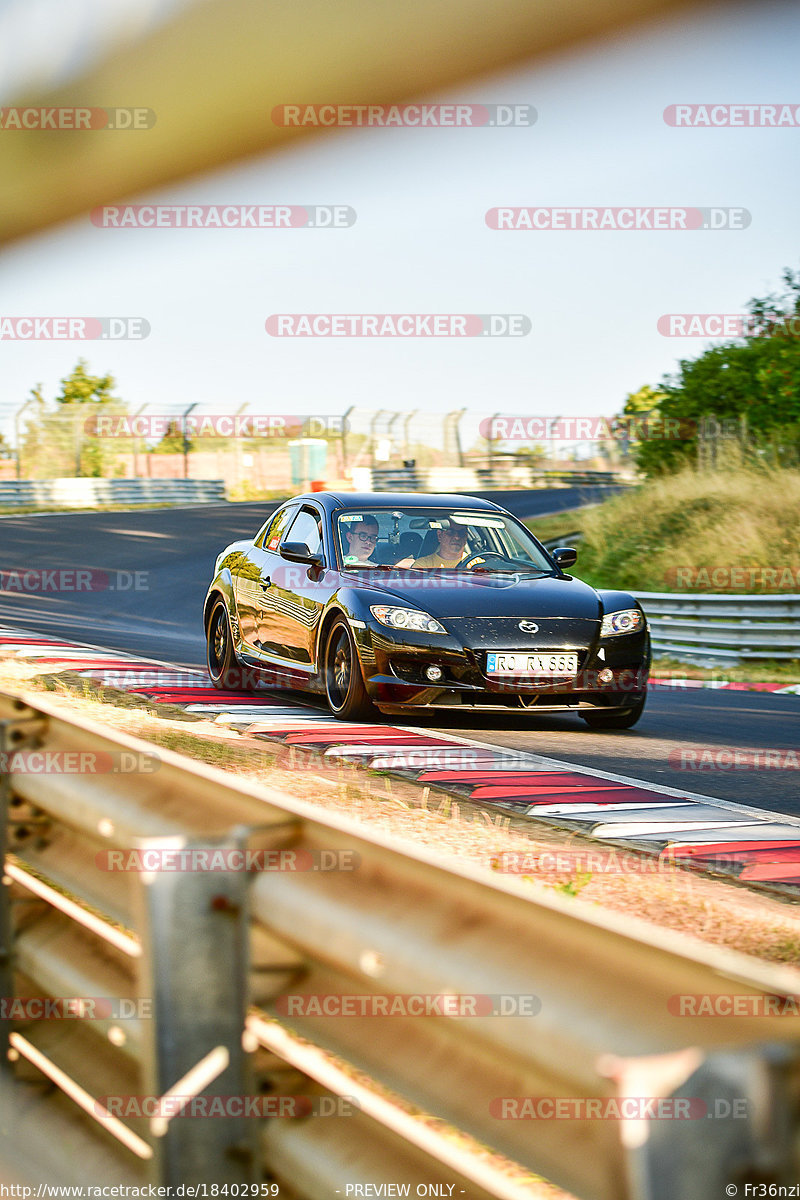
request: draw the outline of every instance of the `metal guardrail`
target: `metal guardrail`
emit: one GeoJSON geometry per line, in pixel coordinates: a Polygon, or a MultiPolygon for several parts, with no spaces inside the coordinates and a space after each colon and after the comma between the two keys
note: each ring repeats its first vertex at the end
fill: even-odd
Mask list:
{"type": "Polygon", "coordinates": [[[628,475],[613,471],[593,470],[561,470],[533,469],[531,473],[531,486],[536,487],[563,486],[563,487],[608,485],[616,487],[631,486],[635,481],[628,475]]]}
{"type": "Polygon", "coordinates": [[[130,479],[64,478],[43,480],[0,482],[0,508],[59,507],[89,507],[97,505],[138,504],[200,504],[225,502],[225,485],[223,480],[168,479],[136,478],[130,479]]]}
{"type": "Polygon", "coordinates": [[[371,489],[378,492],[393,491],[450,491],[455,493],[496,487],[545,488],[607,485],[617,487],[630,484],[631,480],[613,472],[597,471],[545,470],[515,466],[499,460],[495,465],[473,468],[371,467],[371,489]]]}
{"type": "Polygon", "coordinates": [[[441,1127],[442,1120],[588,1200],[706,1200],[734,1177],[791,1182],[800,1163],[789,1095],[798,1082],[798,1041],[791,1023],[780,1016],[675,1017],[674,996],[729,993],[746,999],[800,995],[800,972],[694,941],[464,863],[443,864],[427,849],[390,838],[360,823],[159,750],[157,770],[33,772],[15,768],[14,753],[34,749],[112,762],[121,752],[153,761],[151,745],[61,713],[48,703],[1,696],[0,706],[0,790],[8,826],[7,887],[0,890],[4,996],[137,998],[150,1006],[128,1021],[109,1018],[5,1022],[11,1055],[5,1071],[53,1082],[52,1105],[72,1099],[101,1140],[153,1183],[250,1183],[268,1176],[302,1199],[329,1198],[335,1180],[441,1185],[439,1193],[520,1200],[525,1187],[441,1127]],[[114,1116],[108,1096],[203,1097],[203,1102],[278,1092],[348,1109],[330,1117],[251,1119],[229,1113],[205,1119],[114,1116]],[[102,871],[108,851],[248,851],[339,862],[338,870],[102,871]],[[452,1004],[436,1015],[326,1016],[319,1006],[298,1011],[295,997],[353,997],[356,1006],[407,996],[492,999],[482,1015],[458,1017],[452,1004]],[[734,1096],[746,1110],[745,1120],[597,1120],[580,1104],[678,1096],[713,1111],[734,1096]],[[501,1119],[524,1098],[569,1098],[579,1115],[567,1120],[501,1119]]]}
{"type": "Polygon", "coordinates": [[[377,492],[424,492],[429,490],[428,473],[421,469],[413,468],[378,468],[372,467],[370,474],[370,485],[368,489],[377,492]]]}
{"type": "Polygon", "coordinates": [[[800,594],[752,595],[667,594],[636,591],[636,595],[647,615],[656,652],[686,659],[715,658],[731,661],[742,659],[800,659],[800,594]]]}
{"type": "MultiPolygon", "coordinates": [[[[800,594],[767,595],[755,594],[735,595],[643,592],[636,590],[635,594],[646,614],[650,628],[653,648],[656,653],[687,661],[715,659],[733,664],[742,659],[800,659],[800,594]]],[[[561,545],[579,545],[582,537],[580,531],[572,531],[547,540],[542,544],[550,551],[561,545]]]]}

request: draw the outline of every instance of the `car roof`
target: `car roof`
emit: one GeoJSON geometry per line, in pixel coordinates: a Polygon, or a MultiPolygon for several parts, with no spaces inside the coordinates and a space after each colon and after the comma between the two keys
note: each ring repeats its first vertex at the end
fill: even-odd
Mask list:
{"type": "Polygon", "coordinates": [[[422,508],[441,507],[498,511],[504,511],[498,504],[482,497],[454,494],[395,492],[370,492],[360,493],[338,492],[313,492],[291,498],[295,501],[315,501],[321,504],[329,513],[340,507],[369,508],[381,509],[394,507],[407,508],[422,508]]]}

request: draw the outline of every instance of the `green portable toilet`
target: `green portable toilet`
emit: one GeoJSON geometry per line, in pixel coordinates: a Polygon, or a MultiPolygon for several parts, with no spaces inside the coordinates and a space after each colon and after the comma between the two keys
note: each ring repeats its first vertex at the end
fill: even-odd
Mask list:
{"type": "Polygon", "coordinates": [[[288,442],[292,483],[293,487],[300,491],[308,490],[312,481],[324,480],[326,476],[327,452],[327,443],[324,439],[303,438],[288,442]]]}

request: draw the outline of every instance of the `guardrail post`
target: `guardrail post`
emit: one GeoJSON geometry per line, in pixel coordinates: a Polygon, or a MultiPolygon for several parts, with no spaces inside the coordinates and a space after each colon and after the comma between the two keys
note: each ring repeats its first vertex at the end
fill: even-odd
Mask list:
{"type": "Polygon", "coordinates": [[[140,851],[154,851],[165,867],[168,852],[183,853],[184,869],[143,872],[137,892],[137,925],[142,941],[141,998],[152,1003],[152,1019],[142,1021],[145,1031],[143,1078],[146,1097],[162,1097],[157,1116],[150,1120],[150,1141],[154,1152],[153,1172],[158,1184],[203,1183],[249,1183],[255,1179],[257,1121],[247,1115],[247,1098],[252,1092],[243,1038],[247,1001],[248,933],[247,872],[230,869],[230,851],[242,851],[246,842],[243,831],[203,840],[202,845],[182,838],[140,840],[140,851]],[[208,851],[207,869],[190,869],[202,864],[197,851],[208,851]]]}
{"type": "MultiPolygon", "coordinates": [[[[0,862],[4,869],[9,847],[9,831],[12,825],[11,757],[15,751],[23,749],[41,730],[41,721],[36,719],[29,708],[18,703],[19,716],[0,721],[0,862]]],[[[0,883],[0,998],[14,996],[13,961],[13,926],[11,916],[10,888],[0,883]]],[[[8,1041],[10,1021],[0,1019],[0,1069],[9,1070],[8,1041]]]]}
{"type": "MultiPolygon", "coordinates": [[[[0,724],[0,853],[4,866],[8,849],[8,826],[10,814],[10,774],[9,767],[10,741],[9,732],[13,722],[3,720],[0,724]]],[[[2,885],[0,889],[0,997],[11,997],[13,993],[12,960],[12,932],[9,890],[8,886],[2,885]]],[[[9,1070],[8,1046],[9,1022],[3,1019],[0,1023],[0,1054],[2,1058],[1,1069],[9,1070]]]]}

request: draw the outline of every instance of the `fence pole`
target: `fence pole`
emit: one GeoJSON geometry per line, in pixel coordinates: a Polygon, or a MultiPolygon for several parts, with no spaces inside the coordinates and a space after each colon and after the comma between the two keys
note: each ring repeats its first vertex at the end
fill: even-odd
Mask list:
{"type": "Polygon", "coordinates": [[[16,479],[21,480],[21,442],[20,419],[28,407],[34,403],[33,399],[29,398],[16,412],[14,417],[15,435],[16,469],[16,479]]]}
{"type": "Polygon", "coordinates": [[[181,422],[182,420],[183,450],[183,474],[184,478],[188,478],[190,441],[188,436],[187,423],[187,418],[199,402],[193,402],[182,414],[181,422]]]}

